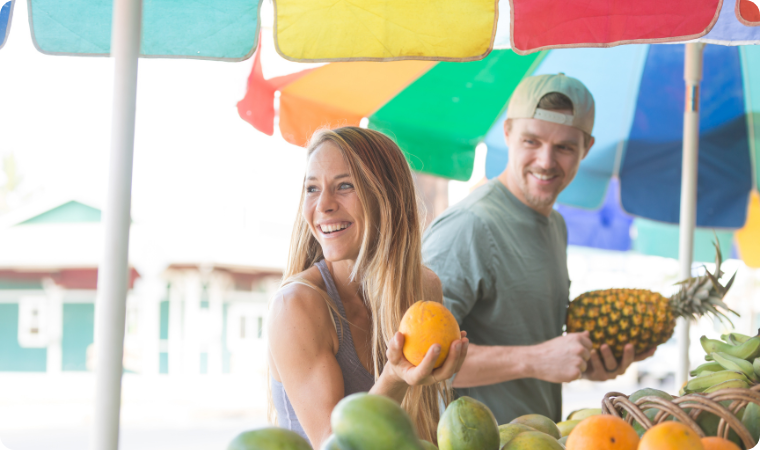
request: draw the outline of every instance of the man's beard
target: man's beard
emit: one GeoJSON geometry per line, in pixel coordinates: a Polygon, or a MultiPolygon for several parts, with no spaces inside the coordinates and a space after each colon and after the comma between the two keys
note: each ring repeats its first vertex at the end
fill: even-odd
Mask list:
{"type": "MultiPolygon", "coordinates": [[[[530,192],[528,178],[530,176],[529,171],[526,170],[520,178],[520,185],[523,195],[529,206],[540,209],[553,205],[557,198],[561,189],[556,192],[548,196],[538,196],[534,195],[530,192]]],[[[558,172],[536,172],[545,175],[560,175],[558,172]]]]}

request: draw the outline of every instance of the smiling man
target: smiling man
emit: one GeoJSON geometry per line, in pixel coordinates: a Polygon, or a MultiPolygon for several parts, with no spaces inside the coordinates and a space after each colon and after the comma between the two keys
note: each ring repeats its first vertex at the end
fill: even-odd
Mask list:
{"type": "Polygon", "coordinates": [[[592,95],[579,80],[560,74],[528,77],[515,89],[508,106],[504,132],[509,149],[509,160],[504,172],[446,211],[432,223],[423,240],[424,261],[441,279],[445,302],[471,341],[465,362],[453,381],[457,395],[467,395],[486,403],[494,413],[499,424],[507,423],[520,415],[538,412],[558,422],[561,418],[561,384],[584,377],[593,380],[607,380],[622,374],[635,359],[642,359],[650,354],[635,356],[632,345],[627,346],[622,361],[616,361],[608,347],[602,346],[600,354],[594,350],[587,333],[563,334],[570,284],[567,267],[567,231],[563,217],[552,208],[558,195],[574,178],[581,162],[593,145],[594,103],[592,95]]]}

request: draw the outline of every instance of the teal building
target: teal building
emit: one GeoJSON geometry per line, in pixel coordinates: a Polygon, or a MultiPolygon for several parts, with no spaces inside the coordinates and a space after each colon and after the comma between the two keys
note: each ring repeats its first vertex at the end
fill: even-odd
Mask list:
{"type": "MultiPolygon", "coordinates": [[[[212,374],[260,372],[265,368],[265,319],[268,299],[277,287],[282,274],[281,269],[260,264],[249,264],[228,252],[221,258],[205,252],[201,258],[187,251],[188,242],[173,242],[133,222],[130,241],[130,274],[124,356],[124,371],[147,374],[212,374]],[[164,240],[168,245],[155,245],[164,240]]],[[[0,372],[41,372],[54,373],[91,370],[94,365],[94,326],[98,265],[102,248],[101,210],[89,203],[69,198],[35,203],[0,217],[0,372]]]]}

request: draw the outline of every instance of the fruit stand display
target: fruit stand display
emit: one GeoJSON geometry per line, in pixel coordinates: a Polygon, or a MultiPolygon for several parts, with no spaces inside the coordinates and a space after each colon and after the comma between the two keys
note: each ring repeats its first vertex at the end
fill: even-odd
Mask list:
{"type": "MultiPolygon", "coordinates": [[[[575,411],[564,421],[555,424],[551,419],[537,414],[524,415],[507,424],[499,425],[488,407],[480,401],[464,396],[452,402],[441,415],[437,435],[438,446],[418,438],[408,415],[396,402],[384,396],[361,393],[351,395],[340,401],[331,414],[332,434],[319,450],[562,450],[737,450],[754,448],[760,439],[760,334],[752,337],[736,333],[724,334],[719,341],[701,337],[707,363],[690,372],[693,378],[683,385],[679,398],[652,388],[641,389],[629,396],[615,392],[606,394],[600,408],[575,411]]],[[[453,331],[448,338],[444,330],[455,327],[447,321],[449,312],[435,302],[418,302],[402,321],[413,342],[424,348],[440,340],[454,339],[453,331]],[[432,321],[427,332],[423,333],[427,321],[432,321]]],[[[273,427],[241,433],[229,446],[227,450],[305,450],[310,448],[309,443],[294,432],[273,427]]],[[[411,347],[404,350],[413,358],[411,347]]]]}
{"type": "MultiPolygon", "coordinates": [[[[437,432],[437,445],[418,439],[408,414],[396,402],[388,397],[364,393],[353,394],[341,400],[331,413],[332,434],[319,450],[563,450],[746,450],[754,448],[760,439],[760,337],[731,333],[722,336],[720,341],[701,337],[707,361],[691,372],[692,379],[685,383],[677,398],[656,389],[642,389],[628,396],[614,391],[606,395],[600,409],[585,409],[571,413],[565,422],[555,423],[549,418],[536,414],[524,415],[500,426],[489,408],[478,400],[464,396],[452,402],[441,415],[437,432]]],[[[722,301],[733,280],[722,286],[719,281],[722,276],[719,248],[715,272],[683,281],[681,290],[669,299],[653,292],[640,290],[610,290],[584,294],[571,303],[568,315],[568,331],[589,331],[596,348],[606,343],[619,358],[625,345],[632,342],[638,353],[660,344],[670,337],[676,317],[718,316],[727,319],[723,312],[732,312],[722,301]]],[[[402,320],[402,332],[407,339],[403,351],[409,361],[418,364],[432,344],[440,344],[444,350],[459,336],[459,329],[450,312],[439,302],[418,302],[409,309],[402,320]]],[[[295,433],[277,428],[267,428],[242,433],[229,445],[228,450],[300,450],[310,448],[308,442],[295,433]]]]}
{"type": "Polygon", "coordinates": [[[623,418],[643,430],[647,430],[658,424],[674,420],[687,425],[701,437],[714,436],[725,438],[746,449],[754,448],[760,439],[760,335],[752,337],[734,333],[722,335],[722,341],[712,340],[704,336],[700,340],[708,361],[690,373],[694,377],[686,382],[680,391],[681,397],[674,398],[663,392],[652,389],[643,390],[630,396],[615,392],[607,394],[603,401],[603,413],[623,418]]]}

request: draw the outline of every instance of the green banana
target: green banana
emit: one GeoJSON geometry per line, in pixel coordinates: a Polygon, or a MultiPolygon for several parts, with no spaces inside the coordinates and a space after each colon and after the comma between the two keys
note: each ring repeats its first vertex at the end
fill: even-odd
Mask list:
{"type": "Polygon", "coordinates": [[[725,370],[703,375],[689,380],[684,389],[685,393],[690,393],[701,392],[713,386],[727,381],[736,380],[741,380],[747,383],[748,381],[747,377],[743,373],[729,370],[725,370]]]}
{"type": "Polygon", "coordinates": [[[705,335],[700,338],[700,342],[704,350],[708,355],[713,353],[722,352],[726,353],[733,348],[733,345],[720,341],[712,339],[708,339],[705,335]]]}
{"type": "Polygon", "coordinates": [[[754,371],[753,365],[747,361],[721,352],[711,354],[713,360],[722,366],[726,370],[741,372],[748,377],[751,381],[756,382],[760,381],[754,371]]]}
{"type": "Polygon", "coordinates": [[[760,337],[752,337],[743,343],[737,346],[733,347],[733,351],[728,353],[731,355],[742,359],[751,361],[760,355],[760,337]]]}
{"type": "Polygon", "coordinates": [[[752,338],[753,337],[749,336],[739,333],[733,332],[728,334],[729,343],[733,344],[734,345],[738,345],[742,344],[752,338]]]}
{"type": "Polygon", "coordinates": [[[760,355],[760,337],[753,337],[739,345],[733,346],[720,341],[708,339],[703,336],[701,340],[702,346],[708,354],[705,359],[712,362],[712,353],[723,353],[745,360],[753,360],[760,355]]]}
{"type": "Polygon", "coordinates": [[[755,373],[759,378],[760,376],[760,357],[759,357],[754,360],[753,367],[755,373]]]}
{"type": "Polygon", "coordinates": [[[695,377],[700,375],[704,373],[705,371],[714,372],[725,370],[723,366],[716,362],[709,362],[703,364],[699,366],[695,369],[690,372],[690,376],[695,377]]]}
{"type": "Polygon", "coordinates": [[[707,394],[715,392],[722,389],[735,388],[740,388],[744,389],[749,387],[749,383],[742,379],[735,379],[731,380],[725,381],[709,387],[701,392],[707,394]]]}

